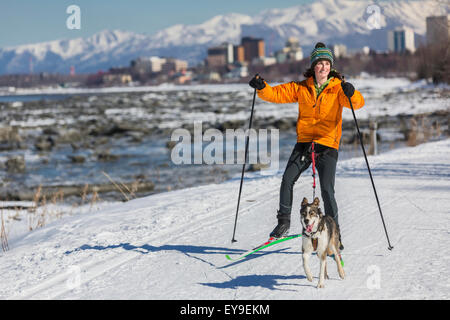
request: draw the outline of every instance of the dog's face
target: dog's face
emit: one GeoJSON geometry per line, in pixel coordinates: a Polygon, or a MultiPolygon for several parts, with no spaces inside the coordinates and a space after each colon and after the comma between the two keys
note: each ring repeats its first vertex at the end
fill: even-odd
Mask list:
{"type": "Polygon", "coordinates": [[[313,202],[314,203],[309,204],[307,198],[303,199],[300,212],[301,216],[301,222],[304,229],[307,233],[311,233],[317,231],[320,219],[322,218],[322,213],[319,207],[320,200],[316,197],[313,202]]]}

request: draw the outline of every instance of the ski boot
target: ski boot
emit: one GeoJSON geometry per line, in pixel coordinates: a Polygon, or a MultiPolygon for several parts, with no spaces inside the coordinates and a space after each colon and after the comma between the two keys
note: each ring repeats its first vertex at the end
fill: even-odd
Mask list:
{"type": "Polygon", "coordinates": [[[270,234],[270,237],[277,238],[281,238],[284,236],[288,234],[290,226],[290,214],[282,214],[278,211],[277,217],[278,219],[278,224],[275,228],[270,234]]]}

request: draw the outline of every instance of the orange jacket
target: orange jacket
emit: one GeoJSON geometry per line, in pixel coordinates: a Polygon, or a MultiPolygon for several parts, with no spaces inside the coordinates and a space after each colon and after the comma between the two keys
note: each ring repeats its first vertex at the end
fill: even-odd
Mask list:
{"type": "MultiPolygon", "coordinates": [[[[333,77],[317,99],[313,76],[300,82],[292,82],[272,87],[267,84],[265,88],[257,91],[259,97],[266,101],[274,103],[291,103],[298,102],[299,106],[299,113],[297,123],[297,142],[314,142],[337,149],[339,149],[339,144],[342,132],[342,115],[343,107],[350,108],[350,104],[341,87],[341,80],[333,77]]],[[[360,92],[355,90],[354,94],[351,99],[352,103],[354,109],[360,109],[364,104],[364,99],[360,92]]]]}

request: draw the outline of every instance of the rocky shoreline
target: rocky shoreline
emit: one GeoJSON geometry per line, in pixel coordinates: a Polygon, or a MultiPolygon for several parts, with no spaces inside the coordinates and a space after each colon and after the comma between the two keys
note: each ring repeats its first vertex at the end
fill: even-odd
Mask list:
{"type": "MultiPolygon", "coordinates": [[[[177,168],[169,161],[170,151],[174,144],[170,140],[171,132],[177,128],[183,128],[193,132],[193,121],[201,121],[203,130],[213,128],[221,130],[243,128],[247,126],[248,109],[252,98],[247,92],[170,91],[157,92],[134,92],[71,96],[62,100],[45,100],[22,102],[0,102],[0,168],[1,172],[0,198],[4,200],[32,200],[37,186],[42,186],[43,192],[49,195],[59,190],[68,196],[78,196],[87,183],[98,194],[110,194],[117,199],[123,199],[123,195],[100,172],[109,172],[114,180],[137,186],[137,193],[143,195],[191,185],[178,181],[185,178],[186,172],[177,173],[178,179],[173,174],[177,168]]],[[[377,139],[382,143],[397,141],[408,143],[419,143],[423,140],[449,137],[450,110],[445,108],[438,111],[416,114],[402,114],[394,116],[379,116],[375,118],[378,126],[377,139]]],[[[254,129],[263,128],[267,129],[276,128],[283,132],[295,133],[297,111],[295,106],[286,107],[282,117],[274,104],[260,103],[256,106],[256,112],[253,124],[254,129]]],[[[342,145],[355,143],[355,132],[353,120],[343,120],[342,145]]],[[[365,133],[366,143],[369,143],[368,127],[373,119],[360,119],[359,124],[365,133]]],[[[224,180],[232,174],[225,170],[220,174],[224,180]]],[[[380,98],[380,102],[391,98],[387,95],[380,98]]],[[[199,181],[198,177],[192,177],[191,181],[199,181]]]]}

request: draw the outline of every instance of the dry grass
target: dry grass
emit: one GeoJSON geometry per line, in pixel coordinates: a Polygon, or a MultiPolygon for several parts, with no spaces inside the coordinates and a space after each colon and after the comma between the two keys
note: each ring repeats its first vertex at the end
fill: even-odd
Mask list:
{"type": "Polygon", "coordinates": [[[39,228],[45,226],[46,222],[46,216],[48,212],[47,203],[47,199],[46,195],[43,195],[40,206],[42,207],[41,213],[37,215],[38,217],[36,228],[39,228]]]}
{"type": "Polygon", "coordinates": [[[114,181],[106,172],[102,171],[102,174],[106,176],[108,179],[123,196],[124,196],[127,202],[128,200],[129,202],[130,198],[135,198],[137,197],[135,193],[137,191],[138,187],[138,181],[136,181],[129,186],[131,187],[129,187],[120,181],[119,180],[119,184],[114,181]],[[127,191],[128,195],[126,193],[127,191]],[[121,186],[118,185],[120,184],[121,186]]]}
{"type": "Polygon", "coordinates": [[[129,201],[130,200],[123,190],[118,186],[106,172],[102,171],[102,172],[109,180],[117,189],[118,190],[120,191],[127,201],[129,201]]]}
{"type": "Polygon", "coordinates": [[[430,121],[424,116],[422,115],[417,117],[413,117],[410,121],[410,127],[407,134],[406,146],[416,146],[422,143],[425,143],[429,141],[434,137],[440,137],[441,133],[440,125],[436,123],[435,125],[430,124],[430,121]]]}
{"type": "Polygon", "coordinates": [[[408,133],[408,137],[406,142],[407,146],[414,146],[418,145],[418,129],[417,120],[413,118],[412,118],[410,122],[411,127],[410,128],[408,133]]]}
{"type": "Polygon", "coordinates": [[[82,191],[81,196],[81,205],[83,205],[86,199],[88,192],[89,184],[86,183],[82,191]]]}
{"type": "Polygon", "coordinates": [[[34,206],[29,209],[28,212],[29,212],[28,217],[28,227],[29,231],[31,231],[35,229],[36,225],[35,220],[36,222],[37,217],[36,217],[38,210],[42,189],[42,185],[39,185],[34,195],[33,200],[34,206]]]}
{"type": "Polygon", "coordinates": [[[97,191],[93,191],[93,194],[91,198],[90,205],[90,211],[91,211],[93,207],[96,203],[96,202],[100,200],[99,196],[98,195],[97,191]]]}
{"type": "MultiPolygon", "coordinates": [[[[79,203],[74,203],[69,211],[64,211],[61,206],[57,206],[64,203],[64,193],[61,189],[50,195],[44,194],[42,185],[39,185],[33,197],[32,206],[27,209],[28,217],[27,215],[28,230],[31,231],[45,226],[48,222],[62,218],[63,215],[68,214],[72,214],[73,210],[85,204],[89,201],[89,211],[91,211],[97,203],[101,200],[96,189],[89,188],[89,184],[85,184],[80,194],[81,199],[79,203]]],[[[116,183],[107,173],[102,172],[111,182],[117,190],[119,190],[128,202],[132,198],[136,198],[136,193],[140,182],[136,181],[128,186],[122,182],[116,183]]],[[[7,236],[5,230],[5,225],[3,219],[3,210],[2,208],[1,225],[1,237],[2,247],[5,252],[8,248],[7,236]]],[[[20,210],[16,210],[16,214],[12,219],[20,221],[20,210]]]]}
{"type": "MultiPolygon", "coordinates": [[[[49,222],[56,219],[61,219],[66,214],[72,214],[74,208],[80,207],[86,203],[89,196],[89,186],[87,183],[82,190],[80,203],[74,203],[69,211],[64,211],[61,206],[57,206],[64,203],[64,192],[60,189],[56,192],[48,196],[43,193],[41,184],[37,189],[33,198],[33,206],[28,209],[28,230],[31,231],[45,226],[49,222]],[[50,201],[46,200],[50,198],[50,201]]],[[[100,199],[98,192],[94,190],[91,195],[89,211],[92,211],[94,206],[100,199]]],[[[16,216],[20,215],[16,212],[16,216]]]]}
{"type": "Polygon", "coordinates": [[[5,230],[5,226],[3,212],[3,208],[1,211],[1,223],[0,238],[3,252],[5,252],[9,250],[9,248],[6,231],[5,230]]]}
{"type": "Polygon", "coordinates": [[[61,190],[59,190],[59,191],[52,195],[51,202],[56,211],[57,212],[52,212],[57,219],[61,218],[63,214],[63,213],[60,209],[59,210],[57,205],[59,201],[59,203],[63,203],[64,199],[64,192],[61,190]]]}
{"type": "Polygon", "coordinates": [[[34,205],[34,209],[38,209],[37,208],[39,204],[39,200],[41,195],[42,188],[42,185],[39,185],[39,186],[35,194],[33,199],[34,205]]]}

